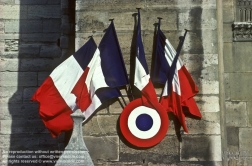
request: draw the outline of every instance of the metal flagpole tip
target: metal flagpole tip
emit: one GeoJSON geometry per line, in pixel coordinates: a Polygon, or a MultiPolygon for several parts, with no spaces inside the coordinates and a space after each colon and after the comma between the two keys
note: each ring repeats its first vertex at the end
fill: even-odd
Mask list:
{"type": "Polygon", "coordinates": [[[156,18],[160,20],[164,18],[158,17],[156,18]]]}
{"type": "Polygon", "coordinates": [[[141,8],[135,8],[139,11],[141,8]]]}

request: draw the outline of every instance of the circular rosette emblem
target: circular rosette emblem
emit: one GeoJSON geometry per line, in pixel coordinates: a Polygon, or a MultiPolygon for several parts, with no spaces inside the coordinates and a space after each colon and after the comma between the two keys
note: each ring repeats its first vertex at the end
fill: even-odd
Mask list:
{"type": "Polygon", "coordinates": [[[123,135],[128,142],[135,146],[140,147],[151,147],[159,143],[165,136],[167,132],[169,124],[169,121],[167,113],[160,105],[160,109],[157,110],[153,109],[151,105],[147,103],[144,106],[141,99],[136,99],[128,104],[124,109],[120,117],[120,128],[123,135]]]}

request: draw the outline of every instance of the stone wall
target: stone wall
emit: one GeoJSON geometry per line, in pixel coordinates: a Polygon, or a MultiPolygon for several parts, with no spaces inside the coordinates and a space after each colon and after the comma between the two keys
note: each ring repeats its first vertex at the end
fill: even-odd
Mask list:
{"type": "MultiPolygon", "coordinates": [[[[117,125],[120,114],[123,109],[120,105],[118,101],[114,100],[104,109],[100,109],[94,117],[83,126],[84,139],[89,150],[93,160],[96,165],[121,165],[125,164],[140,165],[166,165],[170,164],[179,165],[220,165],[222,160],[221,155],[221,144],[219,95],[217,37],[216,4],[215,0],[182,0],[176,1],[172,0],[166,1],[109,1],[76,0],[76,50],[82,46],[88,39],[88,36],[92,35],[98,45],[104,33],[104,31],[110,23],[109,19],[113,18],[119,41],[128,72],[130,74],[130,58],[132,51],[132,41],[134,30],[136,7],[141,7],[142,36],[147,60],[150,70],[153,47],[154,32],[155,28],[153,24],[158,22],[157,17],[162,17],[161,28],[176,49],[178,42],[178,37],[183,35],[185,28],[192,30],[188,35],[185,41],[181,57],[200,90],[199,94],[195,98],[203,116],[202,120],[187,119],[187,123],[189,130],[189,134],[185,134],[181,129],[182,137],[182,142],[179,141],[175,133],[173,122],[172,121],[167,134],[161,143],[154,147],[147,149],[136,149],[129,146],[123,139],[117,125]]],[[[125,98],[129,102],[125,91],[121,90],[125,98]]],[[[156,88],[157,95],[161,93],[161,88],[156,88]]]]}
{"type": "Polygon", "coordinates": [[[69,27],[71,27],[71,22],[67,20],[69,15],[64,4],[61,0],[42,0],[38,1],[28,0],[1,0],[0,3],[0,152],[1,165],[8,161],[2,152],[13,151],[20,150],[18,151],[58,150],[64,148],[64,134],[57,138],[53,139],[39,117],[37,103],[30,102],[30,98],[38,87],[49,74],[70,52],[74,50],[74,45],[66,44],[66,40],[73,38],[74,34],[69,27]]]}
{"type": "MultiPolygon", "coordinates": [[[[103,30],[108,27],[110,18],[115,18],[114,22],[128,73],[130,73],[130,59],[132,48],[132,40],[136,18],[136,7],[141,7],[142,35],[147,60],[150,69],[155,26],[152,24],[157,23],[157,17],[163,17],[161,28],[175,48],[178,43],[178,37],[183,35],[185,27],[191,31],[187,36],[182,50],[181,57],[196,83],[200,91],[195,98],[203,116],[202,121],[187,118],[189,134],[184,133],[181,129],[182,139],[181,143],[175,133],[173,122],[171,122],[167,135],[161,143],[154,147],[147,149],[136,149],[129,146],[122,137],[118,128],[118,119],[123,108],[117,100],[110,101],[106,107],[100,109],[94,117],[83,126],[84,138],[95,165],[203,165],[221,165],[221,160],[227,160],[229,165],[252,165],[251,147],[252,121],[252,97],[250,92],[251,72],[250,58],[251,46],[250,42],[233,42],[233,23],[237,19],[235,15],[236,9],[236,0],[223,1],[223,32],[217,32],[217,20],[216,9],[221,7],[216,5],[216,0],[164,0],[156,1],[152,0],[124,1],[104,0],[100,1],[92,0],[42,0],[38,1],[28,0],[0,0],[0,148],[1,152],[12,150],[60,150],[64,149],[64,134],[53,140],[39,117],[37,104],[30,102],[31,96],[53,69],[67,57],[84,44],[88,40],[88,36],[92,35],[98,45],[104,34],[103,30]],[[223,39],[223,52],[224,64],[219,61],[217,35],[223,39]],[[219,73],[221,65],[224,65],[225,79],[225,89],[220,91],[219,73]],[[225,110],[220,107],[221,93],[225,93],[225,110]]],[[[129,102],[125,90],[122,88],[123,97],[129,102]]],[[[156,88],[157,95],[161,94],[161,88],[156,88]]]]}
{"type": "MultiPolygon", "coordinates": [[[[232,152],[237,154],[237,159],[229,159],[229,165],[251,165],[252,163],[251,153],[252,149],[251,143],[252,125],[252,106],[251,102],[252,96],[250,92],[251,86],[252,73],[251,60],[252,60],[251,55],[252,47],[251,41],[243,42],[233,41],[233,23],[239,21],[235,14],[236,6],[239,1],[235,0],[228,0],[223,3],[223,28],[225,33],[223,37],[224,41],[224,60],[225,82],[226,118],[227,142],[227,151],[232,152]]],[[[244,3],[248,3],[246,0],[244,3]]]]}

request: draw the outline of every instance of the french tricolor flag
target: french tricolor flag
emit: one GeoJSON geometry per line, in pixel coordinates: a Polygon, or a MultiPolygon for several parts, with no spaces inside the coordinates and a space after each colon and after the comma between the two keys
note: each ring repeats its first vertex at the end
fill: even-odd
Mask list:
{"type": "Polygon", "coordinates": [[[171,112],[177,117],[185,132],[189,132],[185,123],[185,113],[187,112],[196,117],[201,118],[201,114],[193,98],[198,92],[198,89],[192,78],[187,70],[183,64],[182,60],[178,57],[179,55],[168,40],[160,29],[160,22],[159,22],[157,34],[156,47],[156,53],[154,59],[152,72],[151,77],[152,81],[156,83],[165,84],[165,86],[160,101],[161,105],[165,107],[168,112],[171,112]]]}
{"type": "Polygon", "coordinates": [[[134,82],[134,86],[138,88],[142,93],[143,95],[142,97],[143,101],[147,101],[146,100],[152,104],[154,108],[155,107],[159,107],[156,105],[159,105],[155,90],[151,80],[150,81],[150,76],[146,60],[145,55],[144,49],[142,41],[141,32],[141,23],[140,12],[138,9],[138,16],[137,35],[137,39],[136,46],[137,44],[136,51],[135,65],[134,82]]]}
{"type": "Polygon", "coordinates": [[[120,48],[113,22],[112,21],[100,43],[98,49],[92,37],[91,39],[75,53],[58,66],[50,75],[33,95],[32,100],[39,102],[39,111],[41,118],[53,137],[58,135],[63,131],[71,130],[73,126],[73,122],[70,114],[74,111],[79,108],[83,113],[85,117],[85,121],[90,117],[100,105],[109,99],[116,97],[121,96],[119,89],[120,86],[128,85],[128,79],[120,48]]]}
{"type": "Polygon", "coordinates": [[[82,86],[82,91],[85,96],[85,102],[80,104],[82,107],[90,105],[91,101],[89,92],[91,79],[93,75],[95,67],[98,65],[97,60],[99,55],[99,51],[93,39],[94,38],[90,38],[86,44],[82,46],[79,50],[67,59],[54,69],[52,73],[46,79],[43,83],[37,90],[33,96],[31,100],[39,102],[39,113],[45,125],[48,129],[52,135],[54,137],[58,135],[63,131],[71,130],[73,126],[73,122],[70,114],[77,109],[76,96],[72,92],[72,91],[79,81],[86,83],[85,86],[82,86]]]}
{"type": "Polygon", "coordinates": [[[124,61],[122,55],[115,28],[113,20],[107,29],[105,34],[100,43],[98,49],[100,53],[99,60],[99,66],[94,70],[93,77],[91,81],[91,98],[92,102],[87,109],[83,108],[84,112],[85,120],[86,121],[102,103],[110,99],[117,97],[122,96],[121,92],[120,92],[119,88],[128,84],[129,84],[128,76],[126,70],[124,61]]]}

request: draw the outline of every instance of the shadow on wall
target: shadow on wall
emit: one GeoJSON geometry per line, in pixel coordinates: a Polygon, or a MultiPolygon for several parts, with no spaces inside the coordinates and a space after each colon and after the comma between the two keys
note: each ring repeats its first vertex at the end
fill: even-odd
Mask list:
{"type": "MultiPolygon", "coordinates": [[[[201,88],[203,87],[202,82],[205,80],[209,79],[207,75],[211,73],[203,73],[204,68],[205,58],[205,50],[203,41],[206,37],[205,34],[203,35],[204,30],[202,28],[202,21],[207,18],[202,17],[203,10],[202,7],[191,8],[187,15],[188,19],[186,24],[190,27],[183,27],[188,29],[192,31],[189,32],[187,37],[185,41],[187,44],[183,48],[182,55],[182,59],[184,59],[190,63],[195,63],[189,66],[194,66],[190,72],[195,82],[199,89],[199,93],[195,99],[197,98],[198,104],[203,104],[200,102],[204,102],[203,94],[205,89],[201,88]]],[[[207,129],[206,121],[204,118],[203,110],[200,110],[202,114],[203,119],[199,121],[198,120],[190,119],[190,117],[186,118],[189,131],[189,135],[182,135],[182,141],[180,145],[181,156],[179,157],[184,161],[189,161],[200,160],[203,165],[217,165],[214,161],[214,157],[213,155],[214,151],[213,146],[214,148],[213,142],[209,135],[202,135],[202,133],[206,133],[207,129]],[[190,136],[190,130],[196,131],[196,133],[190,136]]]]}
{"type": "MultiPolygon", "coordinates": [[[[11,87],[8,87],[11,92],[13,89],[13,94],[8,103],[8,107],[11,118],[9,121],[9,128],[3,136],[4,140],[8,140],[5,149],[12,151],[20,151],[15,155],[19,163],[25,157],[17,158],[17,155],[29,155],[25,160],[31,160],[32,156],[35,162],[38,158],[41,162],[49,159],[45,156],[37,156],[40,155],[48,155],[50,151],[63,150],[65,145],[64,140],[65,135],[63,134],[56,138],[52,138],[39,116],[38,104],[30,101],[31,97],[44,80],[57,65],[67,57],[74,52],[74,38],[69,38],[70,47],[63,49],[60,46],[61,36],[70,36],[75,33],[70,29],[67,31],[62,31],[62,22],[71,24],[75,22],[75,16],[68,13],[74,12],[64,9],[62,9],[61,0],[33,1],[20,0],[20,17],[18,21],[19,29],[14,33],[19,33],[19,37],[9,41],[16,44],[17,50],[14,58],[18,61],[17,71],[13,73],[13,82],[18,82],[11,87]],[[67,18],[62,18],[63,14],[68,15],[67,18]],[[17,72],[17,76],[14,75],[17,72]]],[[[70,5],[75,5],[75,1],[70,1],[70,5]]],[[[12,159],[9,159],[9,163],[12,164],[12,159]]],[[[15,26],[16,20],[12,22],[15,26]]]]}

